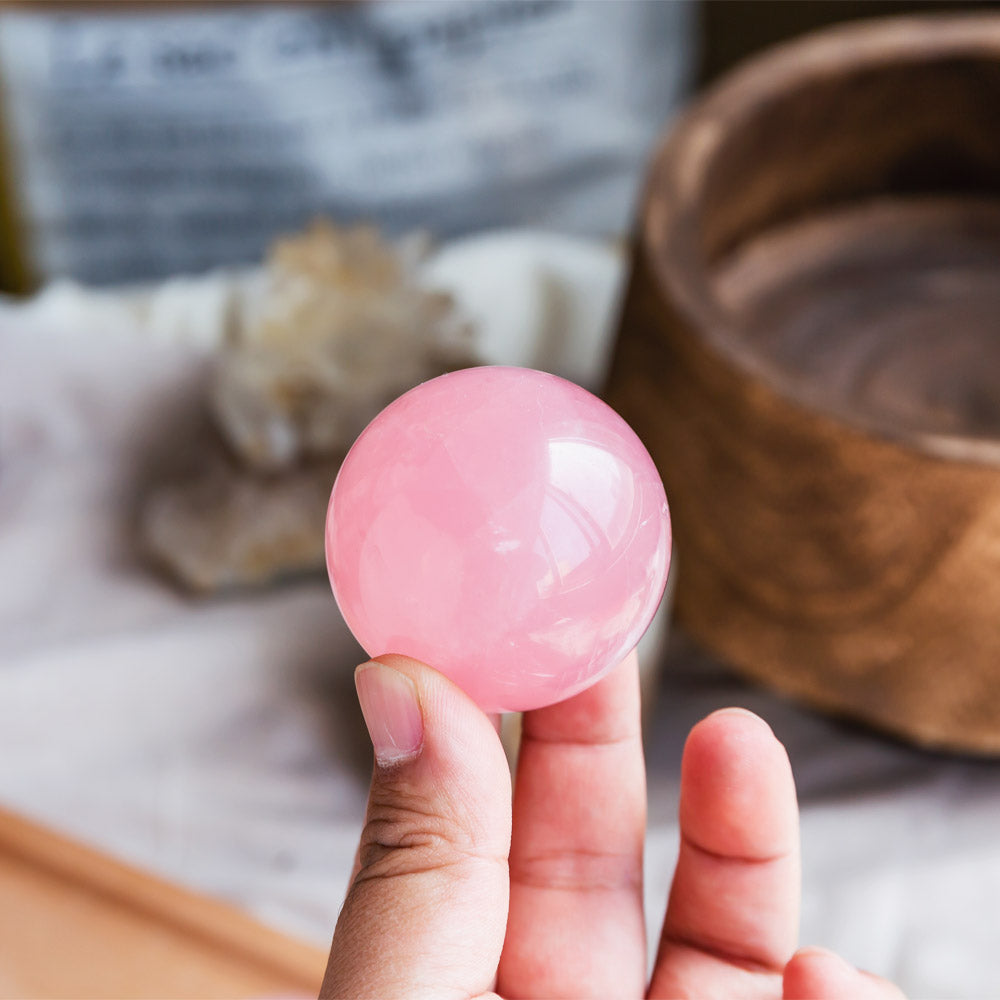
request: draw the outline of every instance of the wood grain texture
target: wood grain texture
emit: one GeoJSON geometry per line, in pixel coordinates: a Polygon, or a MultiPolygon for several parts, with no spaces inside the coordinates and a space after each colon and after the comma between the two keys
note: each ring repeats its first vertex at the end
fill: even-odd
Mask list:
{"type": "Polygon", "coordinates": [[[606,396],[644,438],[663,476],[671,506],[679,564],[677,613],[694,636],[747,674],[822,708],[863,720],[927,746],[1000,753],[1000,436],[998,432],[1000,249],[1000,114],[1000,17],[912,18],[836,29],[767,55],[725,80],[689,111],[658,152],[649,177],[632,271],[606,396]],[[856,376],[879,357],[874,383],[856,376]]]}
{"type": "Polygon", "coordinates": [[[1000,198],[881,198],[814,215],[761,234],[713,270],[714,292],[729,314],[739,317],[741,335],[764,364],[794,380],[824,411],[891,427],[898,433],[951,434],[986,440],[1000,440],[1000,198]]]}
{"type": "Polygon", "coordinates": [[[17,816],[0,809],[0,998],[212,998],[317,996],[327,956],[319,950],[268,929],[233,908],[169,884],[17,816]]]}

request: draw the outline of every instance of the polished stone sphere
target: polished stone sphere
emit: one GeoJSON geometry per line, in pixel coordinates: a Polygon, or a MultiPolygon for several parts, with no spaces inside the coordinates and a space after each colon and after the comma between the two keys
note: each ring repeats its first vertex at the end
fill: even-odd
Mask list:
{"type": "Polygon", "coordinates": [[[327,563],[336,600],[350,629],[370,656],[397,652],[422,660],[452,678],[487,712],[526,710],[560,701],[588,687],[623,659],[648,627],[664,590],[671,552],[670,520],[662,483],[645,448],[624,420],[602,401],[576,385],[552,375],[521,368],[483,367],[453,372],[424,383],[395,400],[373,420],[349,451],[333,487],[326,527],[327,563]]]}

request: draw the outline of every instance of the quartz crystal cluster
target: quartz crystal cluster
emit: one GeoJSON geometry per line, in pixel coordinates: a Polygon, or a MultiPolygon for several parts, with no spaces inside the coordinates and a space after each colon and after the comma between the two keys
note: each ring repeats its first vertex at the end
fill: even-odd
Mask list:
{"type": "Polygon", "coordinates": [[[415,277],[426,243],[415,237],[390,245],[370,226],[340,231],[328,223],[316,223],[304,236],[278,241],[262,279],[242,296],[239,318],[221,354],[212,394],[213,411],[230,445],[248,467],[265,471],[283,470],[305,459],[345,451],[367,423],[393,398],[422,381],[471,362],[468,327],[461,322],[449,296],[422,288],[415,277]]]}
{"type": "Polygon", "coordinates": [[[303,234],[277,241],[265,268],[239,285],[229,326],[214,362],[208,405],[225,448],[218,447],[205,464],[210,471],[187,481],[165,484],[147,499],[142,521],[145,544],[159,563],[186,587],[200,591],[262,583],[282,576],[321,569],[324,561],[323,522],[326,499],[340,461],[359,432],[392,399],[417,384],[442,373],[476,364],[470,330],[449,296],[421,287],[418,272],[428,241],[416,236],[389,242],[371,227],[340,228],[319,221],[303,234]]]}

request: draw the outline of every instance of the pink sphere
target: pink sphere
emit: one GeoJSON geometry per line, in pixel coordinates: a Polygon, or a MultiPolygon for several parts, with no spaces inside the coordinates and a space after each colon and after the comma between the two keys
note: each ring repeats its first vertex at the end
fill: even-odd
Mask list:
{"type": "Polygon", "coordinates": [[[326,527],[327,563],[336,600],[351,631],[370,656],[396,651],[422,660],[451,677],[487,712],[526,710],[554,703],[585,689],[622,660],[647,629],[663,593],[671,551],[669,512],[661,481],[643,444],[619,415],[584,389],[550,374],[510,367],[481,367],[454,372],[426,382],[395,400],[373,420],[349,451],[333,487],[326,527]]]}

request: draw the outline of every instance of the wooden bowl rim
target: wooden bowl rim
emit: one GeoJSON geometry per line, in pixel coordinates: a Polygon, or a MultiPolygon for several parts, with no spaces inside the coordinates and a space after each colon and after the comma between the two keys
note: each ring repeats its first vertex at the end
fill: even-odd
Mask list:
{"type": "Polygon", "coordinates": [[[863,20],[828,28],[772,48],[730,72],[687,108],[655,153],[646,183],[639,240],[655,283],[711,351],[750,380],[813,415],[835,420],[854,430],[939,459],[1000,467],[1000,439],[907,429],[827,402],[818,407],[793,376],[755,353],[731,323],[713,293],[705,269],[700,267],[698,208],[707,165],[732,127],[762,103],[808,80],[830,79],[885,66],[953,58],[987,58],[1000,62],[1000,14],[971,13],[904,16],[863,20]]]}

